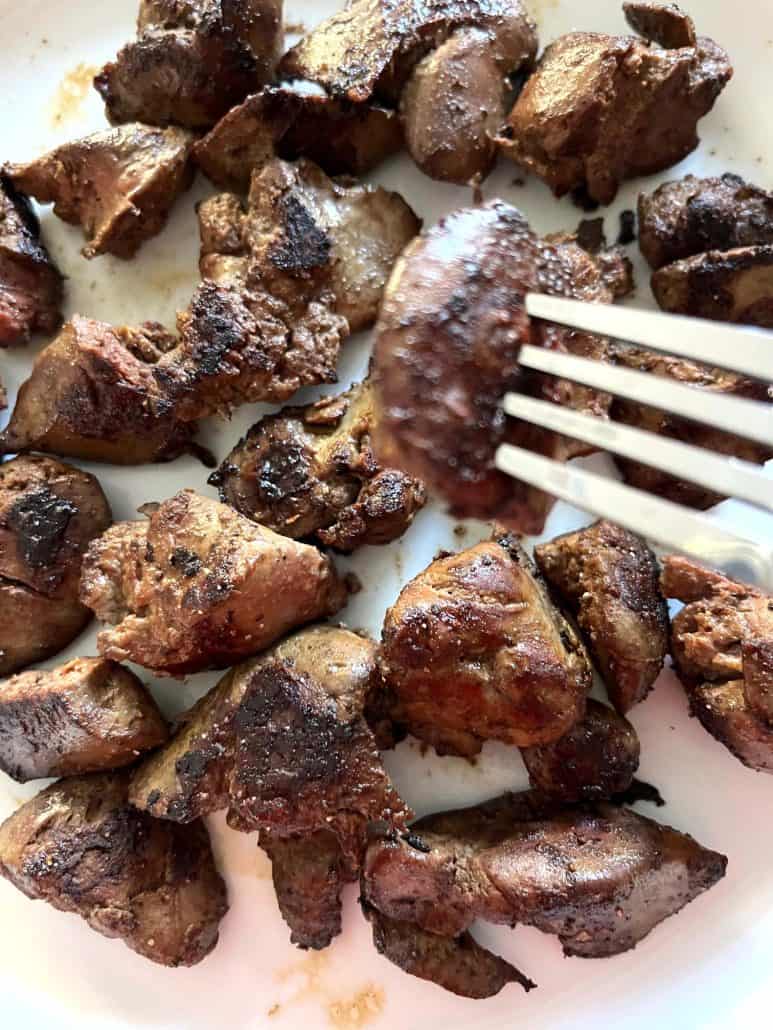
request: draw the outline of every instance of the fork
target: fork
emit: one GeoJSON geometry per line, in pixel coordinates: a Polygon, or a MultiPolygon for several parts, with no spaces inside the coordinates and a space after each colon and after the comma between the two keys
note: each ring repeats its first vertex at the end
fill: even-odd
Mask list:
{"type": "MultiPolygon", "coordinates": [[[[501,444],[495,459],[498,469],[595,515],[611,520],[665,548],[679,551],[730,572],[735,577],[773,590],[773,541],[748,539],[674,502],[659,498],[598,473],[553,460],[510,444],[501,444]]],[[[773,333],[758,329],[733,326],[698,319],[528,293],[525,307],[530,316],[773,382],[773,333]]],[[[502,402],[508,414],[611,452],[643,463],[722,494],[773,512],[773,481],[757,464],[714,454],[705,449],[520,394],[508,393],[502,402]]],[[[646,373],[524,344],[518,362],[526,368],[567,379],[729,432],[773,447],[773,405],[737,397],[708,395],[702,389],[646,373]]]]}

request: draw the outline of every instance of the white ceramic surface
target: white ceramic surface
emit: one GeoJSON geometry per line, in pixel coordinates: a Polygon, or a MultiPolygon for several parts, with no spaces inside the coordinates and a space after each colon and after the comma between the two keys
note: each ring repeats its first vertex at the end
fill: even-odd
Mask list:
{"type": "MultiPolygon", "coordinates": [[[[3,880],[0,884],[0,1026],[5,1030],[54,1026],[67,1030],[138,1028],[264,1030],[446,1027],[602,1028],[624,1023],[627,1030],[661,1027],[716,1028],[749,1022],[771,1025],[770,941],[773,936],[773,822],[773,778],[748,772],[688,717],[685,699],[671,672],[664,673],[649,699],[630,714],[643,742],[641,776],[658,784],[669,804],[656,815],[730,856],[728,875],[717,887],[654,931],[634,952],[608,960],[563,959],[557,940],[530,929],[476,928],[478,939],[520,966],[540,985],[528,997],[513,985],[488,1002],[464,1001],[400,972],[374,952],[352,888],[346,893],[345,932],[325,953],[310,956],[292,948],[273,896],[268,865],[253,837],[229,831],[220,817],[211,821],[214,843],[232,902],[215,952],[195,969],[166,970],[91,932],[81,920],[27,900],[3,880]]],[[[137,0],[0,0],[0,160],[24,160],[104,124],[99,98],[88,86],[89,70],[109,58],[132,33],[137,0]]],[[[699,31],[717,38],[733,56],[737,75],[701,128],[700,151],[660,179],[687,173],[736,171],[768,187],[773,183],[773,137],[769,115],[773,72],[773,7],[769,0],[691,0],[699,31]]],[[[129,264],[107,257],[89,263],[79,256],[80,233],[43,212],[44,237],[67,277],[67,310],[124,324],[153,318],[172,325],[176,308],[184,307],[196,280],[197,230],[193,204],[212,190],[202,178],[178,205],[169,226],[129,264]]],[[[435,508],[422,513],[403,541],[386,549],[367,548],[350,561],[365,585],[343,616],[348,624],[378,634],[383,612],[403,583],[426,565],[438,549],[464,547],[487,534],[483,524],[458,525],[435,508]]],[[[407,743],[386,759],[399,788],[419,813],[478,800],[527,781],[516,749],[488,745],[476,765],[426,756],[407,743]]],[[[118,518],[132,517],[137,506],[189,485],[210,494],[201,465],[187,458],[173,464],[129,469],[93,465],[118,518]]],[[[482,190],[487,198],[499,195],[521,206],[539,231],[573,227],[581,215],[567,202],[557,203],[540,183],[514,186],[515,166],[503,161],[482,190]]],[[[617,0],[532,0],[543,43],[573,28],[620,31],[625,27],[617,0]]],[[[373,178],[403,192],[427,223],[472,199],[470,190],[430,182],[401,157],[386,164],[373,178]]],[[[218,677],[204,675],[153,684],[169,713],[185,707],[218,677]]],[[[265,408],[249,406],[207,432],[219,458],[265,408]]],[[[33,348],[0,355],[0,375],[12,393],[28,372],[33,348]]],[[[729,503],[716,513],[749,531],[773,536],[773,520],[729,503]]],[[[286,20],[312,25],[335,7],[335,0],[290,0],[286,20]]],[[[348,343],[341,364],[342,384],[363,373],[370,343],[365,335],[348,343]]],[[[0,774],[0,817],[5,817],[40,785],[19,786],[0,774]]],[[[550,516],[547,537],[588,520],[562,504],[550,516]]],[[[608,234],[615,237],[618,211],[633,205],[637,189],[651,181],[629,185],[606,215],[608,234]]],[[[93,629],[59,658],[95,653],[93,629]]],[[[642,264],[635,304],[652,305],[642,264]]]]}

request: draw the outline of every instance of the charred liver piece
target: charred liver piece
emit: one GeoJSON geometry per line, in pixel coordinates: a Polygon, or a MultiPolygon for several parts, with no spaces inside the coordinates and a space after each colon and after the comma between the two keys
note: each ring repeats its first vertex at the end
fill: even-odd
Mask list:
{"type": "Polygon", "coordinates": [[[460,996],[475,999],[487,998],[497,994],[507,984],[516,982],[527,991],[537,986],[509,963],[479,945],[468,932],[452,937],[431,933],[412,923],[390,918],[364,902],[363,912],[372,925],[374,944],[378,952],[409,974],[434,983],[460,996]]]}
{"type": "Polygon", "coordinates": [[[321,87],[306,82],[268,86],[228,112],[194,148],[194,158],[205,174],[221,188],[242,192],[248,191],[252,173],[278,156],[290,160],[305,157],[315,161],[330,175],[348,174],[362,175],[403,146],[403,132],[397,111],[371,104],[354,104],[349,101],[331,98],[321,87]]]}
{"type": "Polygon", "coordinates": [[[203,959],[217,944],[219,923],[228,909],[225,885],[215,865],[207,830],[202,822],[183,827],[156,820],[130,806],[127,799],[128,772],[71,777],[51,785],[18,809],[0,827],[0,873],[29,898],[44,901],[63,911],[77,913],[96,931],[108,937],[119,937],[133,950],[155,962],[168,966],[194,965],[203,959]]]}
{"type": "Polygon", "coordinates": [[[123,259],[132,258],[143,242],[160,232],[176,199],[192,182],[192,173],[189,157],[194,138],[191,133],[175,128],[160,130],[137,123],[99,132],[78,141],[65,144],[29,164],[7,166],[6,173],[16,187],[43,203],[54,203],[54,213],[66,222],[82,226],[88,242],[82,252],[88,259],[107,252],[123,259]]]}
{"type": "Polygon", "coordinates": [[[702,179],[689,175],[682,179],[665,183],[651,194],[640,193],[638,204],[640,250],[655,271],[674,262],[713,250],[729,250],[744,247],[773,244],[773,194],[746,182],[739,176],[728,173],[720,177],[702,179]]]}
{"type": "Polygon", "coordinates": [[[0,171],[0,348],[27,342],[33,332],[53,332],[61,322],[62,277],[41,241],[39,223],[26,197],[17,192],[10,180],[0,171]]]}
{"type": "Polygon", "coordinates": [[[233,106],[271,79],[283,44],[282,0],[141,0],[138,22],[138,39],[125,45],[97,76],[93,83],[105,102],[107,117],[113,123],[137,121],[160,126],[175,124],[198,130],[210,127],[233,106]]]}
{"type": "Polygon", "coordinates": [[[164,352],[176,346],[177,339],[153,322],[137,327],[116,327],[76,315],[35,359],[30,377],[20,388],[10,423],[0,434],[0,454],[34,450],[83,459],[125,465],[171,460],[186,452],[207,456],[193,441],[197,424],[178,420],[168,400],[162,394],[152,370],[164,352]]]}
{"type": "Polygon", "coordinates": [[[773,328],[773,244],[738,248],[726,251],[712,251],[674,262],[656,271],[652,278],[652,289],[659,306],[669,312],[716,320],[773,328]]]}
{"type": "Polygon", "coordinates": [[[253,426],[208,481],[219,488],[221,500],[249,518],[273,530],[296,539],[316,538],[321,544],[348,552],[363,544],[386,544],[403,535],[426,500],[422,484],[395,469],[384,469],[375,458],[370,443],[374,419],[372,388],[367,380],[341,395],[325,398],[305,408],[290,408],[265,417],[253,426]]]}
{"type": "Polygon", "coordinates": [[[662,920],[675,913],[724,876],[726,857],[704,848],[687,835],[643,817],[629,809],[603,802],[565,808],[534,793],[507,795],[471,808],[429,816],[413,824],[409,836],[377,839],[369,846],[361,881],[363,900],[391,919],[414,923],[427,931],[453,937],[465,932],[475,919],[508,925],[527,924],[559,937],[566,955],[600,957],[618,954],[635,946],[662,920]]]}
{"type": "Polygon", "coordinates": [[[35,670],[19,674],[0,684],[0,768],[19,782],[38,778],[62,776],[113,769],[135,763],[141,752],[156,748],[165,742],[168,735],[166,723],[151,695],[133,673],[114,662],[97,658],[77,658],[54,670],[35,670]]]}
{"type": "Polygon", "coordinates": [[[8,675],[28,665],[54,655],[72,641],[91,619],[91,613],[78,600],[78,584],[83,554],[90,542],[108,527],[112,518],[109,505],[96,479],[85,472],[46,457],[19,457],[0,466],[0,675],[8,675]]]}
{"type": "Polygon", "coordinates": [[[693,25],[685,15],[651,4],[628,4],[625,11],[634,30],[645,33],[650,43],[634,37],[582,32],[567,34],[548,46],[511,111],[499,147],[518,164],[545,180],[557,196],[582,189],[591,200],[606,205],[613,200],[623,179],[660,172],[686,157],[698,145],[697,122],[709,112],[733,73],[727,53],[705,36],[694,39],[693,25]]]}
{"type": "Polygon", "coordinates": [[[346,601],[346,590],[329,560],[314,548],[279,536],[247,520],[224,505],[186,489],[157,507],[146,522],[120,522],[93,542],[84,559],[80,598],[101,621],[113,624],[98,635],[98,648],[105,658],[134,661],[163,675],[180,676],[197,670],[227,667],[265,648],[291,628],[338,611],[346,601]]]}
{"type": "Polygon", "coordinates": [[[671,650],[677,673],[688,694],[691,710],[709,732],[744,764],[753,769],[773,774],[773,597],[757,589],[731,580],[683,557],[671,556],[664,560],[662,579],[663,593],[686,603],[672,621],[671,650]]]}
{"type": "Polygon", "coordinates": [[[639,763],[640,747],[635,729],[626,719],[603,704],[589,697],[585,716],[555,743],[521,749],[532,787],[549,796],[568,802],[602,800],[624,793],[630,788],[639,763]]]}
{"type": "MultiPolygon", "coordinates": [[[[611,408],[611,417],[615,420],[667,437],[691,443],[714,452],[761,464],[773,456],[773,448],[652,408],[633,401],[615,398],[611,408]]],[[[713,395],[727,394],[770,403],[773,399],[773,388],[766,384],[735,373],[632,347],[620,346],[614,349],[614,360],[625,367],[673,379],[706,390],[709,405],[713,395]]],[[[723,501],[723,496],[702,486],[678,479],[664,472],[632,460],[616,457],[615,461],[628,484],[688,506],[705,509],[723,501]]]]}
{"type": "Polygon", "coordinates": [[[520,484],[494,467],[497,445],[510,442],[562,460],[588,451],[572,440],[504,416],[500,400],[509,389],[525,392],[604,418],[610,397],[566,381],[521,371],[517,359],[521,344],[530,342],[600,360],[607,356],[607,340],[551,325],[531,326],[524,308],[525,293],[535,291],[611,303],[613,294],[596,259],[565,236],[540,241],[517,210],[499,201],[455,212],[411,243],[397,262],[387,287],[376,330],[373,376],[376,400],[375,452],[383,464],[403,469],[443,496],[456,516],[496,519],[521,532],[539,534],[554,500],[542,491],[520,484]]]}
{"type": "Polygon", "coordinates": [[[646,696],[660,673],[668,648],[668,610],[658,584],[659,571],[656,558],[643,539],[610,522],[600,521],[585,529],[562,536],[535,548],[535,559],[542,573],[562,603],[572,611],[603,677],[611,700],[618,712],[623,714],[646,696]]]}
{"type": "Polygon", "coordinates": [[[379,661],[383,679],[395,698],[392,720],[442,753],[475,755],[485,740],[495,739],[522,747],[555,742],[583,717],[591,674],[584,646],[550,600],[544,583],[513,537],[501,536],[455,555],[436,560],[405,587],[385,618],[379,661]]]}
{"type": "Polygon", "coordinates": [[[335,834],[323,828],[316,832],[300,836],[288,837],[260,831],[260,845],[267,853],[272,863],[272,879],[281,914],[291,930],[291,942],[302,949],[323,950],[342,931],[342,915],[341,892],[345,883],[357,881],[358,867],[347,861],[335,834]]]}
{"type": "Polygon", "coordinates": [[[403,829],[411,814],[389,782],[363,713],[368,695],[379,683],[373,643],[347,630],[322,625],[297,633],[260,657],[233,670],[187,714],[178,732],[166,747],[143,762],[135,774],[130,794],[133,804],[158,816],[182,822],[227,807],[229,824],[244,831],[260,830],[260,842],[270,856],[279,906],[292,931],[292,941],[301,947],[324,948],[341,929],[340,891],[345,883],[356,879],[370,823],[403,829]]]}
{"type": "Polygon", "coordinates": [[[160,362],[156,374],[183,419],[225,410],[242,401],[284,401],[302,386],[335,381],[335,364],[343,338],[374,321],[386,280],[397,255],[418,230],[420,223],[402,198],[383,189],[335,182],[308,160],[290,164],[276,159],[254,174],[247,207],[233,194],[218,195],[203,203],[199,210],[202,245],[200,268],[204,280],[187,312],[180,315],[181,347],[160,362]]]}
{"type": "Polygon", "coordinates": [[[279,67],[280,77],[317,83],[332,99],[364,104],[374,101],[392,106],[400,103],[408,150],[421,169],[434,178],[462,183],[487,175],[495,158],[494,134],[504,116],[508,76],[531,67],[537,50],[536,29],[520,2],[507,3],[502,0],[443,0],[428,5],[409,0],[390,3],[383,0],[357,0],[319,25],[284,56],[279,67]]]}

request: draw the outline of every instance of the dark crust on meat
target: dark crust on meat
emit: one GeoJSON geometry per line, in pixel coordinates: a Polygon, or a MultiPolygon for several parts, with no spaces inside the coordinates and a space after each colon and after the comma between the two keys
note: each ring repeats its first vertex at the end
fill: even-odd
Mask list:
{"type": "Polygon", "coordinates": [[[575,633],[551,603],[538,573],[512,537],[503,537],[437,560],[407,585],[385,617],[379,663],[385,683],[395,696],[392,720],[443,753],[474,755],[488,738],[524,747],[558,740],[583,715],[590,682],[590,669],[584,648],[575,633]]]}
{"type": "Polygon", "coordinates": [[[205,669],[227,667],[265,648],[294,627],[337,612],[344,604],[348,594],[331,561],[313,548],[284,538],[243,518],[227,506],[189,491],[182,491],[153,510],[148,521],[119,523],[93,542],[84,560],[80,596],[102,621],[112,624],[97,636],[101,655],[119,661],[132,660],[163,675],[180,675],[205,669]],[[202,565],[192,577],[190,563],[178,564],[181,546],[198,557],[202,565]]]}
{"type": "Polygon", "coordinates": [[[773,194],[745,181],[735,174],[727,173],[719,177],[702,179],[689,175],[679,180],[665,183],[650,194],[640,193],[638,206],[641,251],[651,267],[656,270],[673,262],[712,250],[723,251],[756,245],[773,244],[773,194]]]}
{"type": "Polygon", "coordinates": [[[315,538],[325,545],[348,552],[363,544],[387,544],[405,532],[426,500],[422,484],[395,469],[384,469],[377,461],[370,445],[374,416],[371,387],[367,380],[341,395],[324,398],[305,408],[288,408],[260,420],[235,447],[208,481],[219,488],[220,498],[242,514],[282,534],[298,539],[315,538]]]}
{"type": "Polygon", "coordinates": [[[75,315],[35,360],[29,380],[21,385],[10,422],[0,436],[0,454],[34,450],[72,457],[123,465],[172,460],[184,453],[193,453],[207,460],[207,454],[193,442],[197,427],[195,422],[179,422],[170,404],[157,390],[153,369],[163,350],[175,345],[175,339],[154,322],[137,327],[117,327],[75,315]]]}
{"type": "Polygon", "coordinates": [[[289,160],[305,157],[316,162],[330,175],[350,174],[362,175],[402,147],[403,133],[397,112],[368,104],[357,105],[329,97],[322,90],[315,92],[285,84],[266,87],[229,111],[194,148],[194,158],[206,175],[223,189],[247,192],[254,168],[259,168],[277,156],[289,160]]]}
{"type": "Polygon", "coordinates": [[[604,704],[588,698],[585,716],[555,743],[522,749],[522,756],[528,772],[531,786],[549,796],[568,802],[610,799],[629,790],[639,763],[640,747],[635,729],[626,719],[604,704]]]}
{"type": "Polygon", "coordinates": [[[696,43],[695,28],[691,18],[675,4],[638,0],[634,3],[630,0],[622,5],[627,22],[636,33],[646,39],[654,42],[666,49],[677,49],[683,47],[694,47],[696,43]]]}
{"type": "Polygon", "coordinates": [[[228,806],[230,825],[248,832],[258,829],[277,837],[296,836],[327,829],[335,833],[348,860],[357,858],[364,842],[364,832],[369,821],[402,827],[410,815],[386,776],[372,735],[363,716],[366,698],[377,682],[374,644],[346,630],[322,625],[296,634],[251,662],[232,670],[188,715],[169,745],[146,760],[138,769],[131,788],[131,802],[159,817],[185,821],[228,806]]]}
{"type": "Polygon", "coordinates": [[[66,143],[29,164],[7,166],[6,173],[17,187],[44,203],[53,202],[55,214],[66,222],[82,226],[88,243],[81,252],[89,259],[106,252],[125,259],[133,257],[143,242],[160,232],[177,197],[190,186],[193,176],[189,157],[194,138],[192,134],[176,127],[162,130],[138,124],[98,132],[78,141],[66,143]]]}
{"type": "Polygon", "coordinates": [[[514,967],[478,944],[468,932],[452,937],[430,933],[411,923],[389,918],[369,904],[363,902],[363,912],[373,928],[373,940],[377,951],[407,973],[437,984],[453,993],[466,998],[481,999],[493,996],[509,983],[518,983],[527,991],[537,986],[514,967]]]}
{"type": "Polygon", "coordinates": [[[658,584],[659,569],[654,554],[642,539],[612,523],[601,521],[581,531],[570,533],[535,548],[535,558],[544,576],[559,598],[573,613],[605,681],[610,698],[618,712],[623,714],[646,696],[660,673],[668,648],[668,610],[658,584]]]}
{"type": "Polygon", "coordinates": [[[95,78],[94,86],[105,101],[108,120],[115,124],[136,121],[159,126],[182,125],[192,129],[208,129],[231,108],[272,77],[283,39],[281,5],[275,0],[230,0],[226,3],[196,2],[182,5],[167,1],[141,4],[137,40],[126,44],[95,78]]]}
{"type": "MultiPolygon", "coordinates": [[[[773,448],[729,434],[641,404],[616,398],[612,404],[611,416],[614,420],[677,440],[686,441],[714,452],[761,464],[773,455],[773,448]]],[[[626,367],[677,380],[706,390],[708,404],[712,395],[726,394],[769,403],[773,400],[773,388],[764,383],[737,374],[669,356],[620,345],[614,352],[614,360],[626,367]]],[[[616,456],[615,460],[628,484],[691,507],[706,509],[722,501],[723,496],[700,485],[681,480],[644,464],[616,456]]]]}
{"type": "MultiPolygon", "coordinates": [[[[623,179],[655,173],[685,158],[698,145],[697,122],[708,113],[732,75],[728,55],[710,39],[699,37],[695,45],[665,50],[629,36],[612,36],[598,33],[576,32],[564,36],[548,46],[517,100],[500,139],[501,149],[520,165],[542,177],[558,196],[581,189],[593,201],[606,205],[613,200],[623,179]]],[[[662,13],[657,20],[666,35],[662,13]]]]}
{"type": "Polygon", "coordinates": [[[319,950],[326,948],[341,931],[341,892],[345,883],[357,881],[357,871],[346,862],[336,836],[327,830],[322,830],[296,837],[283,837],[264,831],[260,832],[260,844],[271,860],[273,884],[282,916],[291,929],[291,942],[300,948],[319,950]]]}
{"type": "Polygon", "coordinates": [[[773,244],[737,248],[725,251],[714,250],[675,262],[656,271],[652,278],[652,289],[658,304],[666,311],[703,318],[773,328],[773,244]]]}
{"type": "Polygon", "coordinates": [[[132,808],[126,800],[128,773],[102,774],[70,778],[53,784],[14,812],[0,828],[0,873],[30,898],[45,900],[58,909],[81,915],[97,933],[119,938],[144,957],[167,966],[192,965],[202,960],[218,942],[218,925],[228,908],[225,884],[216,869],[207,831],[202,822],[183,827],[158,821],[132,808]]]}
{"type": "Polygon", "coordinates": [[[166,723],[152,696],[134,674],[116,663],[96,658],[77,658],[56,669],[24,672],[0,684],[0,769],[19,782],[39,778],[71,775],[117,768],[135,763],[141,753],[163,745],[168,735],[166,723]]]}
{"type": "Polygon", "coordinates": [[[10,179],[0,169],[0,348],[27,342],[33,332],[53,332],[60,323],[63,290],[62,277],[40,239],[40,226],[27,198],[17,191],[10,179]]]}
{"type": "Polygon", "coordinates": [[[208,199],[199,208],[202,247],[200,268],[203,280],[188,310],[177,317],[182,341],[177,351],[164,356],[153,370],[163,394],[174,400],[179,417],[186,419],[229,410],[234,404],[249,401],[284,401],[302,386],[333,382],[340,345],[349,333],[368,326],[375,318],[386,278],[397,254],[421,227],[417,217],[399,195],[379,188],[332,180],[306,159],[292,165],[276,159],[254,173],[247,205],[228,193],[208,199]]]}
{"type": "Polygon", "coordinates": [[[385,294],[376,331],[373,377],[377,401],[375,451],[382,461],[416,476],[447,499],[453,515],[496,519],[524,533],[540,533],[553,502],[547,494],[518,483],[494,467],[497,445],[509,442],[561,459],[588,451],[565,438],[505,417],[500,401],[507,390],[520,390],[605,417],[610,397],[546,376],[524,374],[516,362],[521,345],[528,342],[603,360],[608,346],[603,339],[546,325],[530,325],[523,306],[525,293],[534,291],[608,302],[613,299],[596,262],[569,238],[538,240],[518,210],[495,200],[480,207],[461,210],[447,217],[408,246],[395,266],[385,294]]]}
{"type": "Polygon", "coordinates": [[[709,732],[747,766],[760,771],[773,773],[773,729],[771,725],[773,686],[773,598],[759,589],[731,580],[684,557],[668,556],[663,563],[662,586],[664,593],[686,603],[673,619],[671,627],[671,651],[677,673],[688,694],[691,710],[709,732]]]}
{"type": "Polygon", "coordinates": [[[534,792],[501,797],[471,808],[424,817],[411,827],[422,848],[398,837],[376,839],[369,848],[361,880],[363,900],[391,918],[415,923],[428,931],[456,937],[477,918],[506,925],[527,924],[560,937],[566,955],[597,957],[618,954],[635,946],[656,924],[676,912],[725,875],[726,857],[701,847],[692,838],[643,817],[631,810],[603,802],[564,809],[534,792]]]}
{"type": "Polygon", "coordinates": [[[46,457],[19,457],[0,466],[0,675],[8,675],[31,663],[51,656],[66,646],[89,621],[91,613],[78,601],[78,583],[82,556],[90,541],[109,525],[111,518],[109,505],[96,479],[87,473],[46,457]]]}

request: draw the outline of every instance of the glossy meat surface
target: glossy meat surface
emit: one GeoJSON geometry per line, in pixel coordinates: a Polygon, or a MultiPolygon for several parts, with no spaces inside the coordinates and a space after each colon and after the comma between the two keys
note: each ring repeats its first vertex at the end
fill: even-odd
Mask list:
{"type": "Polygon", "coordinates": [[[545,585],[513,537],[501,536],[452,556],[439,558],[407,585],[385,617],[379,661],[385,683],[396,695],[392,720],[442,753],[476,755],[485,740],[495,739],[523,747],[549,743],[562,737],[583,715],[592,677],[584,647],[550,600],[545,585]]]}
{"type": "Polygon", "coordinates": [[[55,654],[72,641],[90,620],[91,614],[78,599],[78,583],[83,555],[90,542],[110,525],[111,515],[109,505],[96,479],[87,473],[49,458],[24,456],[0,465],[0,675],[7,675],[55,654]]]}
{"type": "Polygon", "coordinates": [[[177,128],[160,130],[136,123],[99,132],[77,141],[64,144],[42,157],[27,164],[7,166],[6,172],[16,187],[43,203],[54,203],[54,213],[66,222],[82,226],[87,242],[82,254],[89,259],[106,252],[125,259],[133,257],[143,242],[160,232],[176,199],[190,184],[193,178],[188,156],[194,140],[193,134],[177,128]]]}
{"type": "Polygon", "coordinates": [[[663,184],[650,194],[640,193],[638,204],[639,242],[641,251],[652,268],[656,270],[673,262],[712,250],[725,250],[773,243],[773,193],[746,182],[738,175],[727,173],[720,177],[700,178],[691,175],[663,184]]]}
{"type": "Polygon", "coordinates": [[[315,161],[330,175],[347,174],[362,175],[402,147],[403,133],[397,112],[373,104],[357,104],[332,98],[320,88],[307,83],[266,86],[229,111],[194,148],[194,158],[205,174],[217,185],[225,189],[247,192],[252,172],[278,156],[289,160],[305,157],[315,161]]]}
{"type": "Polygon", "coordinates": [[[321,86],[332,97],[362,104],[374,100],[400,106],[409,152],[421,169],[434,178],[461,183],[485,176],[493,164],[495,149],[492,138],[505,113],[506,76],[531,68],[537,49],[536,28],[519,0],[510,4],[499,0],[432,0],[427,4],[409,0],[356,0],[312,30],[281,59],[279,71],[282,78],[308,80],[321,86]]]}
{"type": "Polygon", "coordinates": [[[602,800],[624,793],[630,788],[639,763],[640,750],[639,739],[631,723],[606,705],[589,697],[584,717],[562,737],[553,743],[522,749],[522,756],[528,772],[531,786],[549,796],[568,802],[602,800]]]}
{"type": "Polygon", "coordinates": [[[373,928],[374,945],[379,953],[409,974],[434,983],[462,997],[480,999],[494,996],[509,983],[518,983],[527,991],[537,986],[512,965],[481,946],[468,932],[452,937],[431,933],[412,923],[390,918],[368,904],[363,904],[363,911],[373,928]]]}
{"type": "Polygon", "coordinates": [[[610,303],[613,296],[595,259],[567,237],[539,240],[518,210],[498,201],[457,211],[411,243],[397,261],[387,286],[376,329],[373,376],[377,406],[375,450],[382,463],[399,468],[418,478],[447,501],[453,514],[463,517],[494,518],[523,533],[540,533],[553,501],[545,493],[517,482],[494,467],[494,456],[499,443],[514,443],[561,460],[588,450],[563,437],[505,417],[500,400],[509,389],[525,392],[604,417],[610,397],[566,381],[522,372],[516,362],[521,344],[530,342],[603,361],[608,342],[598,337],[553,326],[531,326],[522,303],[529,290],[610,303]]]}
{"type": "MultiPolygon", "coordinates": [[[[693,45],[672,46],[675,41],[665,23],[656,29],[650,16],[646,34],[654,38],[654,46],[634,37],[584,32],[569,33],[548,46],[514,106],[500,140],[501,150],[520,165],[545,180],[557,196],[579,189],[601,205],[612,202],[622,180],[663,170],[683,159],[698,145],[697,123],[712,107],[733,73],[728,56],[714,41],[700,36],[693,45]]],[[[634,28],[644,27],[645,22],[634,15],[634,28]]]]}
{"type": "Polygon", "coordinates": [[[33,332],[53,332],[61,321],[62,277],[41,241],[39,223],[26,197],[17,192],[10,180],[0,171],[0,348],[26,343],[33,332]]]}
{"type": "Polygon", "coordinates": [[[527,924],[559,937],[566,955],[601,957],[622,953],[640,942],[656,925],[715,884],[725,873],[726,857],[704,848],[690,837],[629,810],[606,803],[563,808],[534,793],[503,796],[471,808],[428,816],[416,822],[405,838],[380,838],[369,846],[361,883],[364,900],[392,919],[413,922],[428,931],[454,937],[465,931],[475,919],[508,925],[527,924]]]}
{"type": "Polygon", "coordinates": [[[204,281],[187,312],[180,315],[181,348],[160,362],[158,373],[182,418],[197,418],[245,401],[283,401],[302,386],[335,381],[335,366],[342,340],[374,320],[389,271],[398,253],[420,228],[415,215],[400,196],[380,188],[346,185],[328,178],[318,167],[305,160],[292,164],[277,160],[255,172],[246,209],[235,195],[227,194],[208,199],[199,209],[202,244],[200,267],[204,281]]]}
{"type": "Polygon", "coordinates": [[[645,541],[619,526],[606,521],[600,521],[585,529],[564,535],[535,548],[535,558],[542,573],[560,600],[573,613],[603,677],[611,702],[622,715],[647,695],[662,668],[668,647],[668,610],[658,584],[659,570],[655,557],[645,541]]]}
{"type": "Polygon", "coordinates": [[[348,553],[363,544],[387,544],[405,532],[424,503],[425,493],[421,483],[394,469],[385,469],[377,462],[370,443],[374,420],[372,389],[367,380],[341,395],[324,398],[305,408],[291,408],[266,416],[253,426],[208,481],[219,487],[221,500],[249,518],[273,530],[296,539],[316,538],[322,544],[348,553]]]}
{"type": "Polygon", "coordinates": [[[159,387],[152,370],[164,352],[175,346],[177,340],[160,326],[151,322],[139,327],[118,327],[76,315],[35,359],[29,379],[21,385],[9,424],[0,434],[0,454],[34,450],[70,457],[127,465],[171,460],[186,452],[202,453],[193,441],[197,426],[194,422],[180,422],[159,387]]]}
{"type": "Polygon", "coordinates": [[[105,102],[107,118],[114,124],[135,121],[162,126],[174,124],[198,130],[210,127],[233,106],[271,79],[283,43],[282,0],[142,0],[138,20],[138,38],[124,46],[96,77],[93,83],[105,102]]]}
{"type": "Polygon", "coordinates": [[[773,599],[770,595],[711,571],[686,558],[671,555],[664,562],[662,580],[663,593],[686,603],[671,622],[671,651],[677,672],[688,694],[691,710],[709,732],[743,763],[753,769],[773,774],[773,599]]]}
{"type": "Polygon", "coordinates": [[[168,738],[166,723],[152,696],[132,672],[113,662],[97,658],[77,658],[53,670],[29,670],[0,683],[0,769],[18,781],[114,769],[135,763],[140,753],[160,746],[168,738]]]}
{"type": "Polygon", "coordinates": [[[713,250],[671,263],[655,272],[652,278],[652,289],[659,306],[668,312],[701,318],[773,328],[773,243],[721,251],[713,250]]]}
{"type": "Polygon", "coordinates": [[[330,561],[314,548],[279,536],[247,520],[226,506],[186,490],[157,506],[146,522],[120,522],[93,542],[84,559],[80,597],[102,622],[112,624],[98,635],[98,647],[104,658],[133,661],[164,675],[181,676],[192,671],[230,666],[266,647],[293,627],[336,612],[345,604],[346,590],[330,561]]]}
{"type": "Polygon", "coordinates": [[[213,949],[218,939],[218,926],[228,907],[225,885],[216,868],[206,828],[202,822],[183,827],[153,819],[131,807],[127,800],[128,772],[72,777],[55,783],[21,806],[0,827],[0,873],[32,900],[44,900],[59,910],[79,914],[97,933],[122,939],[132,950],[157,963],[168,966],[188,966],[198,963],[213,949]]]}
{"type": "MultiPolygon", "coordinates": [[[[716,454],[723,454],[760,464],[773,457],[773,446],[767,447],[759,443],[628,400],[615,398],[611,408],[611,419],[654,433],[702,447],[716,454]]],[[[766,402],[773,402],[773,387],[738,374],[689,361],[632,347],[620,346],[614,350],[614,361],[625,367],[678,381],[705,390],[710,405],[712,396],[725,394],[766,402]]],[[[626,458],[614,457],[625,480],[631,485],[682,504],[701,509],[709,508],[723,500],[723,496],[699,484],[693,484],[641,463],[626,458]]]]}

